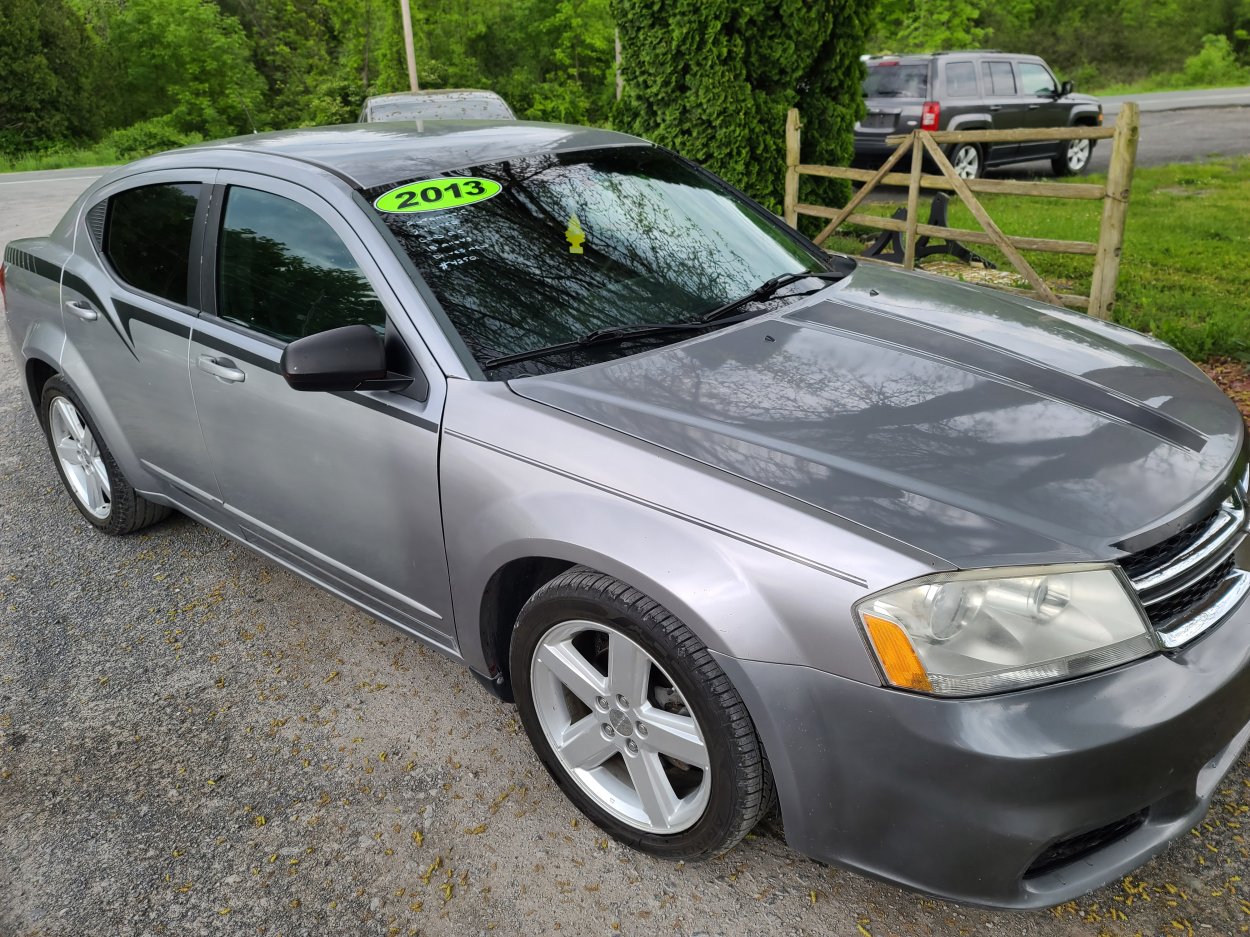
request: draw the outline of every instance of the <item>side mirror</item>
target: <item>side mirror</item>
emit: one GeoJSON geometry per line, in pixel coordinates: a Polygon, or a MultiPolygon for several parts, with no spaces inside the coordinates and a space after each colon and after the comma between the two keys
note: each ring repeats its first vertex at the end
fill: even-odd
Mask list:
{"type": "Polygon", "coordinates": [[[280,360],[280,371],[291,389],[303,391],[399,390],[412,383],[412,378],[390,373],[387,368],[384,341],[373,328],[361,323],[325,331],[293,341],[286,346],[280,360]]]}
{"type": "Polygon", "coordinates": [[[1074,90],[1074,84],[1072,80],[1066,80],[1061,83],[1061,85],[1057,96],[1061,98],[1071,94],[1074,90]]]}

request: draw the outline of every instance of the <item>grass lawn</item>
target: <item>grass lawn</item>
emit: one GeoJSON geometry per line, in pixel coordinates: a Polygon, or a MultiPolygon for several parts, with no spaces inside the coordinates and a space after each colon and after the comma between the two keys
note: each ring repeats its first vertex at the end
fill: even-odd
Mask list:
{"type": "MultiPolygon", "coordinates": [[[[1196,361],[1228,356],[1250,361],[1250,157],[1140,169],[1134,175],[1114,319],[1124,325],[1157,335],[1196,361]]],[[[1014,235],[1097,241],[1100,202],[984,195],[981,202],[1003,231],[1014,235]]],[[[1026,256],[1043,277],[1068,292],[1088,294],[1093,257],[1027,252],[1026,256]]],[[[875,232],[849,225],[825,243],[830,249],[860,254],[875,232]]],[[[980,228],[956,196],[951,198],[950,223],[954,228],[980,228]]],[[[972,244],[971,248],[1009,270],[1011,265],[993,248],[972,244]]],[[[860,211],[889,216],[902,202],[865,205],[860,211]]],[[[1080,181],[1105,181],[1103,177],[1091,176],[1080,181]]],[[[928,212],[922,200],[922,221],[928,212]]]]}
{"type": "Polygon", "coordinates": [[[0,172],[15,172],[49,170],[67,168],[108,166],[126,162],[112,146],[102,143],[88,148],[57,150],[12,158],[0,157],[0,172]]]}

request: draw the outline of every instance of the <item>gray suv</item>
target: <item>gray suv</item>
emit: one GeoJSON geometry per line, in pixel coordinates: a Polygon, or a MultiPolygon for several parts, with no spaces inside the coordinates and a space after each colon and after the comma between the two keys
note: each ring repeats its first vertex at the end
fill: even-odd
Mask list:
{"type": "MultiPolygon", "coordinates": [[[[867,59],[867,75],[863,83],[868,114],[855,126],[855,154],[857,163],[878,163],[895,148],[886,142],[889,135],[919,130],[1020,129],[1102,125],[1102,105],[1092,96],[1074,94],[1071,80],[1060,83],[1041,57],[985,50],[898,56],[874,56],[867,59]]],[[[1093,148],[1092,140],[992,144],[956,143],[945,149],[961,178],[977,178],[987,168],[1048,158],[1056,175],[1073,175],[1087,171],[1093,148]]]]}

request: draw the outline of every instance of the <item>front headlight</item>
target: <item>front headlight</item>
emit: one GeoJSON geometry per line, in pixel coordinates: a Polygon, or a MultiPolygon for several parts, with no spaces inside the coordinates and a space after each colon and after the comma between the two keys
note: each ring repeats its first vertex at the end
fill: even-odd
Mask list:
{"type": "Polygon", "coordinates": [[[1114,667],[1157,651],[1158,647],[1148,623],[1116,567],[1083,565],[1010,568],[936,574],[866,597],[854,607],[887,681],[896,687],[943,696],[967,696],[998,692],[1057,681],[1114,667]]]}

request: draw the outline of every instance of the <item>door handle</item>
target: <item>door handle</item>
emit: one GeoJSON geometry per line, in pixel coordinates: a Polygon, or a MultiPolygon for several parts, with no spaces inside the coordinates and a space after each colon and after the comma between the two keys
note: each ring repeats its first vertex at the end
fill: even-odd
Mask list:
{"type": "Polygon", "coordinates": [[[1031,104],[1027,106],[1029,110],[1035,110],[1039,108],[1041,104],[1031,104]]]}
{"type": "Polygon", "coordinates": [[[68,312],[77,317],[85,321],[93,321],[98,319],[98,313],[90,303],[80,300],[70,300],[65,302],[65,307],[68,312]]]}
{"type": "Polygon", "coordinates": [[[1002,105],[990,105],[989,108],[990,111],[999,111],[1002,109],[1002,105]]]}
{"type": "Polygon", "coordinates": [[[246,376],[244,371],[236,367],[233,361],[227,358],[217,359],[207,355],[200,355],[197,360],[197,368],[225,382],[236,383],[245,381],[246,376]]]}

